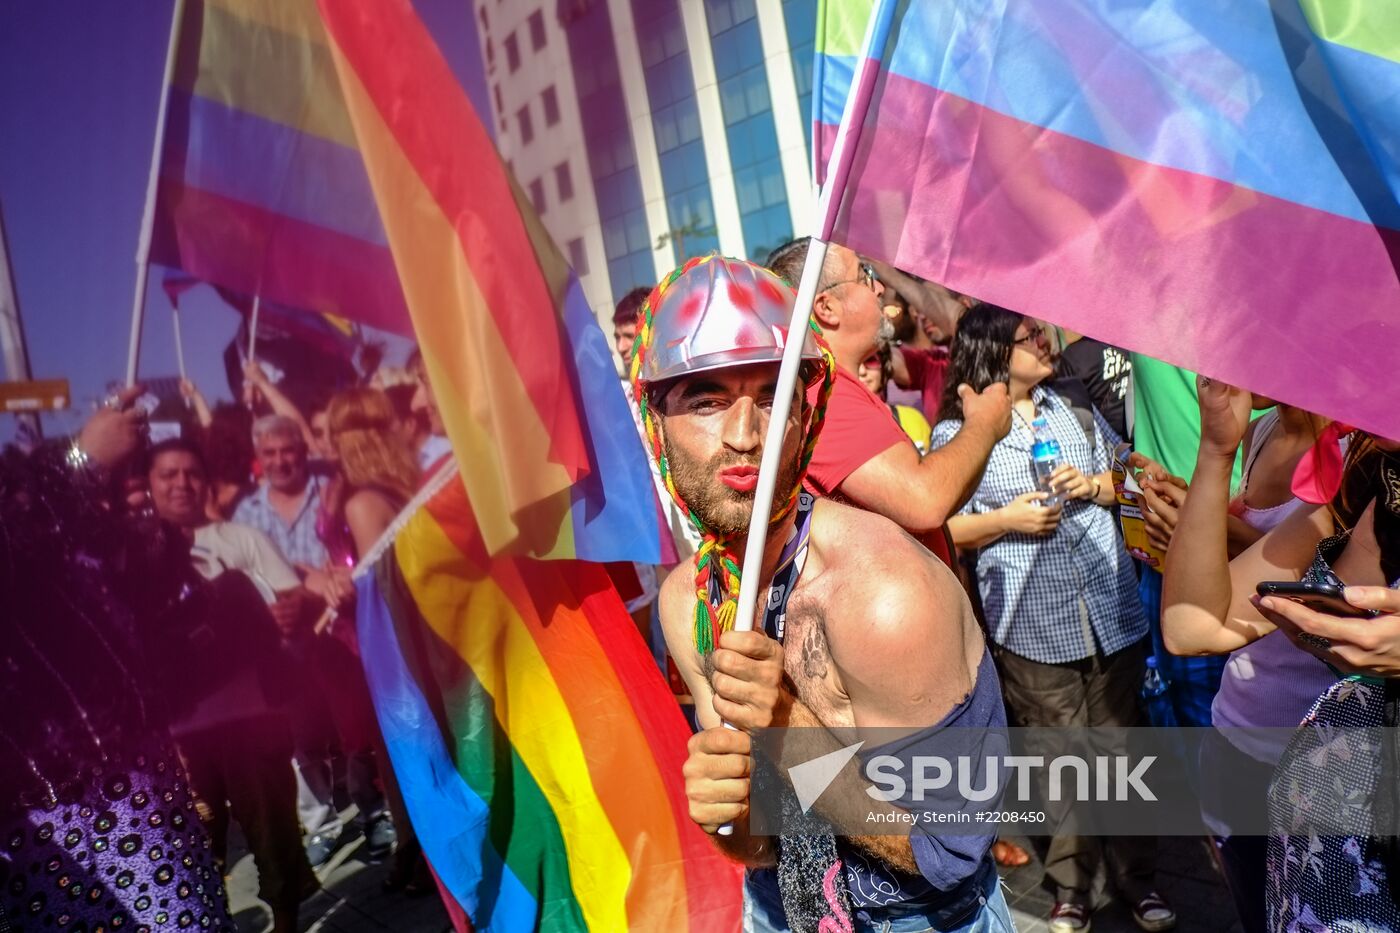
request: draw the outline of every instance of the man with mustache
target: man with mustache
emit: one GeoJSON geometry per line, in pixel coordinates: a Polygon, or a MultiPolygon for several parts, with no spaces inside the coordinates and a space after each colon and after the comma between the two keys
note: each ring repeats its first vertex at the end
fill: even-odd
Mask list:
{"type": "Polygon", "coordinates": [[[663,584],[659,610],[668,646],[693,696],[701,731],[691,739],[685,773],[690,813],[727,855],[746,864],[746,931],[815,931],[823,917],[848,930],[854,919],[878,929],[889,918],[924,918],[939,930],[1011,929],[1011,923],[988,852],[992,836],[903,835],[820,837],[824,843],[755,835],[749,832],[750,734],[771,725],[819,727],[902,727],[920,733],[949,726],[998,727],[1006,724],[996,673],[967,599],[949,570],[887,519],[798,491],[805,465],[828,409],[830,362],[813,335],[804,335],[804,373],[788,420],[761,574],[761,615],[751,632],[732,631],[733,605],[794,293],[774,274],[749,263],[711,256],[691,261],[656,288],[642,311],[632,381],[652,449],[675,501],[705,535],[697,557],[682,563],[663,584]],[[735,827],[731,835],[717,833],[725,822],[735,827]]]}
{"type": "MultiPolygon", "coordinates": [[[[808,469],[807,482],[819,493],[885,516],[910,533],[951,566],[954,553],[943,526],[965,504],[979,484],[993,447],[1010,431],[1012,414],[1005,384],[994,384],[979,394],[960,386],[966,419],[958,435],[946,445],[923,456],[911,446],[886,405],[858,380],[859,365],[874,354],[882,341],[890,342],[894,328],[883,312],[881,297],[885,289],[872,265],[843,245],[829,244],[812,312],[835,356],[838,372],[821,442],[808,469]]],[[[799,281],[810,241],[805,237],[786,244],[769,255],[766,266],[794,285],[799,281]]]]}

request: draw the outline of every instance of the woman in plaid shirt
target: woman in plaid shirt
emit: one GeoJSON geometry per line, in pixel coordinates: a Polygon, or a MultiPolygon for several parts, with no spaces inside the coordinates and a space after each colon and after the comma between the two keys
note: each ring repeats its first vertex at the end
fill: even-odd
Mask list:
{"type": "MultiPolygon", "coordinates": [[[[1049,345],[1038,321],[985,304],[969,311],[958,324],[942,408],[931,441],[934,448],[954,437],[962,420],[956,388],[965,383],[978,392],[995,382],[1007,382],[1014,412],[1012,430],[993,450],[978,490],[947,526],[959,548],[980,550],[975,572],[1012,725],[1046,727],[1132,726],[1141,723],[1137,695],[1144,667],[1147,625],[1136,591],[1136,578],[1111,510],[1116,498],[1109,470],[1111,452],[1119,439],[1099,412],[1086,403],[1082,421],[1067,397],[1046,384],[1055,373],[1049,345]],[[1061,465],[1051,478],[1062,505],[1046,507],[1032,468],[1032,421],[1043,416],[1061,448],[1061,465]]],[[[1045,884],[1057,897],[1048,925],[1057,932],[1088,929],[1090,889],[1099,860],[1106,854],[1113,881],[1143,930],[1165,930],[1175,925],[1175,914],[1154,890],[1155,842],[1149,838],[1097,838],[1056,834],[1047,853],[1045,884]]],[[[1068,805],[1051,803],[1046,810],[1056,826],[1067,816],[1068,805]]],[[[1096,754],[1124,754],[1126,749],[1101,748],[1096,754]]]]}

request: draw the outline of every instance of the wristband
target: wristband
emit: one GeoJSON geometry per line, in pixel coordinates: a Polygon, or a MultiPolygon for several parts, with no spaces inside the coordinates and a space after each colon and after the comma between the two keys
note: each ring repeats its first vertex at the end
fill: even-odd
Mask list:
{"type": "Polygon", "coordinates": [[[1092,497],[1096,502],[1099,497],[1101,491],[1102,483],[1101,479],[1096,477],[1094,481],[1094,488],[1092,497]]]}

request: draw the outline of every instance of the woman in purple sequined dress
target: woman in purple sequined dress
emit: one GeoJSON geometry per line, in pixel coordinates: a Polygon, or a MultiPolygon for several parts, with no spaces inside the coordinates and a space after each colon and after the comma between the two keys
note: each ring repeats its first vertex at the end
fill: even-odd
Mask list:
{"type": "Polygon", "coordinates": [[[147,648],[182,595],[184,550],[150,521],[123,515],[111,504],[109,475],[135,454],[142,435],[131,391],[95,415],[72,444],[41,449],[28,456],[11,449],[0,456],[0,759],[0,930],[11,931],[232,930],[224,890],[166,725],[165,705],[154,688],[168,673],[150,665],[147,648]]]}

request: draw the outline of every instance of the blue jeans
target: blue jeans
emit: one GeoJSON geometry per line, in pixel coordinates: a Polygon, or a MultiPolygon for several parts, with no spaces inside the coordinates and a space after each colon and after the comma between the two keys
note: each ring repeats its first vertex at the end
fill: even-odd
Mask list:
{"type": "Polygon", "coordinates": [[[1139,596],[1149,623],[1154,654],[1159,671],[1168,684],[1168,693],[1177,724],[1182,727],[1211,727],[1211,705],[1219,686],[1224,666],[1228,658],[1224,656],[1202,657],[1184,657],[1173,655],[1166,651],[1161,633],[1160,618],[1162,575],[1156,570],[1143,566],[1139,583],[1139,596]]]}
{"type": "MultiPolygon", "coordinates": [[[[773,900],[777,893],[745,882],[742,933],[790,933],[780,900],[773,900]]],[[[981,908],[956,927],[947,928],[939,933],[1013,933],[1016,929],[1003,893],[1001,883],[997,879],[989,896],[983,899],[981,908]]],[[[852,921],[856,933],[929,933],[938,929],[929,917],[917,915],[894,917],[883,916],[879,908],[862,908],[855,911],[852,921]]]]}

